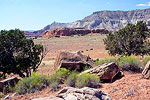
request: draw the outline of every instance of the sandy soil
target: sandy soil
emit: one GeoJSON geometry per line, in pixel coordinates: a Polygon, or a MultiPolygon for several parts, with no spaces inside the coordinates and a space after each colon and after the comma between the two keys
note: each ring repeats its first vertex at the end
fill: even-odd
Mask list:
{"type": "MultiPolygon", "coordinates": [[[[48,47],[50,51],[43,61],[43,64],[39,67],[38,72],[49,75],[55,71],[53,67],[53,65],[55,61],[55,59],[58,53],[62,51],[83,51],[84,54],[89,55],[92,59],[101,58],[110,57],[104,47],[103,40],[105,37],[105,35],[87,35],[89,36],[73,37],[54,38],[48,39],[39,39],[35,40],[35,43],[41,43],[48,46],[48,47]]],[[[150,80],[142,79],[141,78],[141,74],[124,72],[124,77],[112,83],[102,83],[102,88],[99,89],[103,91],[108,94],[111,96],[112,100],[150,100],[150,80]]],[[[36,93],[23,95],[17,96],[16,96],[11,100],[29,100],[33,98],[46,97],[50,97],[55,95],[57,93],[51,91],[50,88],[48,88],[36,93]]]]}
{"type": "Polygon", "coordinates": [[[70,37],[54,38],[45,39],[41,38],[43,39],[39,39],[33,40],[36,42],[34,43],[40,44],[38,43],[45,45],[45,47],[46,47],[50,50],[46,57],[45,56],[44,61],[55,60],[55,59],[57,56],[59,52],[64,51],[69,51],[73,52],[78,51],[83,51],[84,54],[88,55],[92,58],[99,58],[110,57],[105,49],[103,42],[103,40],[106,36],[107,35],[94,34],[93,35],[79,36],[70,37]]]}
{"type": "MultiPolygon", "coordinates": [[[[150,80],[142,79],[141,78],[141,74],[132,73],[126,72],[124,72],[124,74],[125,76],[120,79],[115,81],[116,82],[110,83],[102,83],[102,88],[101,86],[100,90],[104,91],[104,92],[109,94],[112,99],[113,100],[150,100],[150,80]]],[[[37,93],[30,94],[17,96],[12,99],[13,100],[29,100],[35,98],[46,97],[50,97],[54,96],[57,92],[53,92],[49,89],[51,88],[46,88],[48,89],[45,89],[37,93]]]]}

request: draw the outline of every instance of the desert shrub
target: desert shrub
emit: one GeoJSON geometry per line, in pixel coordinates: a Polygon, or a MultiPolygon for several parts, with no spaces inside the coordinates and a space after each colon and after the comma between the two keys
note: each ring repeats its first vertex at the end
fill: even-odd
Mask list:
{"type": "Polygon", "coordinates": [[[49,81],[50,84],[54,84],[52,83],[58,81],[56,82],[61,83],[60,79],[57,75],[56,73],[55,73],[51,75],[49,81]]]}
{"type": "Polygon", "coordinates": [[[150,56],[146,56],[143,60],[142,62],[144,66],[145,66],[150,59],[150,56]]]}
{"type": "Polygon", "coordinates": [[[75,87],[77,76],[78,74],[79,73],[74,71],[72,72],[71,73],[67,79],[66,82],[66,84],[72,87],[75,87]]]}
{"type": "Polygon", "coordinates": [[[31,93],[42,90],[44,88],[48,86],[49,84],[49,80],[48,76],[44,75],[40,75],[39,73],[33,73],[31,77],[22,78],[24,79],[20,81],[19,81],[17,85],[15,87],[15,91],[20,94],[31,93]]]}
{"type": "Polygon", "coordinates": [[[97,60],[94,60],[95,65],[97,65],[98,67],[99,63],[99,59],[95,59],[97,60]]]}
{"type": "Polygon", "coordinates": [[[49,80],[49,84],[53,91],[56,91],[59,87],[59,85],[64,83],[67,78],[70,74],[70,71],[64,68],[61,68],[55,71],[57,72],[51,75],[49,80]]]}
{"type": "Polygon", "coordinates": [[[93,50],[93,48],[89,49],[92,50],[93,50]]]}
{"type": "Polygon", "coordinates": [[[59,86],[59,82],[56,80],[57,81],[54,80],[50,85],[50,86],[52,90],[53,91],[54,91],[58,90],[59,86]]]}
{"type": "Polygon", "coordinates": [[[101,65],[107,63],[113,62],[117,62],[117,59],[115,58],[103,58],[105,59],[101,59],[95,63],[99,64],[97,65],[101,65]]]}
{"type": "Polygon", "coordinates": [[[83,87],[97,87],[100,81],[100,78],[98,76],[86,73],[84,73],[82,74],[77,76],[76,85],[76,86],[80,88],[83,87]]]}
{"type": "Polygon", "coordinates": [[[83,70],[84,71],[90,69],[92,67],[90,65],[86,65],[83,70]]]}
{"type": "Polygon", "coordinates": [[[119,61],[118,62],[120,66],[121,66],[123,70],[136,72],[140,72],[141,70],[141,66],[140,61],[136,58],[131,56],[127,56],[125,57],[121,57],[119,61]]]}
{"type": "Polygon", "coordinates": [[[56,70],[56,76],[60,81],[64,82],[70,74],[70,71],[69,70],[64,68],[59,68],[61,69],[56,70]]]}

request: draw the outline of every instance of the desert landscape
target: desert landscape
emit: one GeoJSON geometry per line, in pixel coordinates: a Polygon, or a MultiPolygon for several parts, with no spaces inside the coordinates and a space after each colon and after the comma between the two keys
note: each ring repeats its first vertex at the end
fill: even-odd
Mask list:
{"type": "Polygon", "coordinates": [[[0,18],[0,100],[150,100],[150,24],[150,2],[146,0],[140,1],[122,0],[118,1],[114,0],[109,1],[97,0],[62,0],[6,0],[0,0],[0,11],[2,15],[0,18]]]}
{"type": "MultiPolygon", "coordinates": [[[[41,64],[38,69],[38,72],[42,74],[50,75],[55,72],[54,64],[57,56],[60,52],[67,51],[71,52],[82,51],[83,54],[88,56],[89,55],[92,59],[96,59],[111,58],[111,57],[105,49],[104,42],[103,44],[103,39],[107,37],[106,36],[105,34],[90,34],[83,36],[63,37],[57,38],[58,37],[50,38],[39,38],[34,40],[36,44],[43,43],[45,44],[43,45],[47,45],[50,51],[49,52],[43,60],[41,64]]],[[[112,83],[111,82],[107,83],[102,83],[100,88],[99,89],[109,94],[112,99],[113,100],[142,100],[140,99],[149,100],[150,98],[149,99],[150,85],[150,81],[146,79],[143,79],[141,73],[137,73],[125,71],[123,72],[124,76],[120,79],[119,79],[112,83]]],[[[49,87],[44,89],[43,90],[36,93],[27,94],[23,95],[14,96],[11,100],[28,100],[37,98],[52,97],[62,88],[56,91],[51,91],[51,87],[50,89],[49,87]]],[[[8,95],[13,95],[11,94],[10,94],[8,95]]]]}

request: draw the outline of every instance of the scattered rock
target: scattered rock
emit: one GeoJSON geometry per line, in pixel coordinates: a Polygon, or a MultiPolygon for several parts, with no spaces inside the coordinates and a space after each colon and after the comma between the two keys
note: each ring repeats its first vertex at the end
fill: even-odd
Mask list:
{"type": "Polygon", "coordinates": [[[80,89],[71,87],[66,87],[64,88],[57,93],[56,97],[59,97],[64,99],[65,100],[111,100],[111,99],[108,95],[97,89],[86,87],[80,89]]]}
{"type": "Polygon", "coordinates": [[[85,71],[80,74],[85,73],[95,74],[99,76],[101,80],[113,80],[113,78],[121,72],[119,67],[116,63],[112,62],[111,63],[100,65],[102,66],[98,66],[85,71]]]}
{"type": "Polygon", "coordinates": [[[104,93],[101,91],[97,89],[86,87],[80,89],[71,87],[64,87],[63,89],[59,91],[56,95],[56,97],[52,97],[51,99],[51,97],[47,98],[33,99],[31,100],[111,100],[110,96],[109,95],[104,93]]]}
{"type": "Polygon", "coordinates": [[[95,67],[95,65],[92,59],[88,56],[82,55],[80,51],[75,53],[67,52],[62,52],[57,56],[54,66],[54,68],[58,69],[56,68],[65,68],[71,70],[75,70],[80,72],[83,71],[84,67],[87,65],[92,66],[90,67],[95,67]]]}
{"type": "Polygon", "coordinates": [[[147,64],[146,64],[144,69],[142,73],[143,78],[148,79],[150,78],[150,62],[149,60],[147,64]]]}

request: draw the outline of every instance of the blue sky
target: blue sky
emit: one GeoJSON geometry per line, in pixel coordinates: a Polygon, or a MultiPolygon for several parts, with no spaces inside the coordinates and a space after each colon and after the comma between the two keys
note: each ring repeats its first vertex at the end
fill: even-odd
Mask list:
{"type": "Polygon", "coordinates": [[[125,10],[142,9],[149,8],[150,6],[150,0],[0,0],[0,30],[4,29],[8,30],[11,29],[18,28],[22,30],[36,30],[40,29],[49,24],[50,24],[55,21],[58,22],[70,22],[82,19],[87,16],[91,14],[96,11],[107,10],[125,10]]]}

